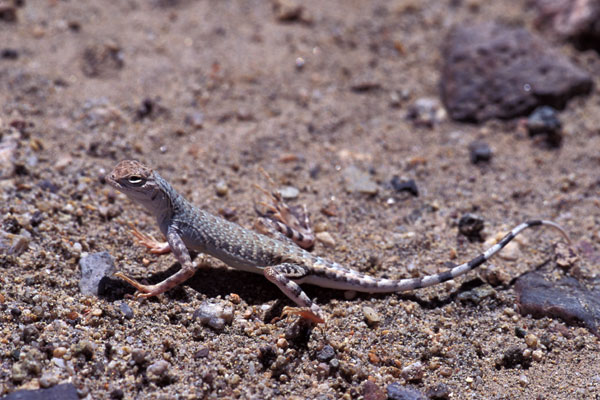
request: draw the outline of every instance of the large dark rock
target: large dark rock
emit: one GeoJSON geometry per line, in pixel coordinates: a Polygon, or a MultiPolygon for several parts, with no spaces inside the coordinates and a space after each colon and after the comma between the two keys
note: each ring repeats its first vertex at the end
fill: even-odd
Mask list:
{"type": "Polygon", "coordinates": [[[79,400],[77,390],[73,384],[68,383],[54,386],[46,389],[30,390],[18,390],[2,398],[2,400],[79,400]]]}
{"type": "Polygon", "coordinates": [[[549,281],[541,274],[537,272],[531,272],[519,278],[516,283],[517,301],[521,315],[530,314],[535,317],[542,317],[547,316],[561,319],[569,324],[582,325],[586,326],[591,332],[600,337],[600,290],[596,289],[590,290],[574,278],[567,277],[557,281],[549,281]]]}
{"type": "Polygon", "coordinates": [[[524,115],[541,105],[549,105],[559,109],[563,108],[568,100],[574,96],[588,93],[592,87],[592,80],[589,74],[576,66],[560,53],[551,49],[544,40],[531,34],[523,28],[514,28],[494,23],[486,23],[472,26],[454,28],[447,37],[444,49],[444,63],[441,82],[441,91],[442,99],[451,117],[456,120],[477,122],[493,118],[506,119],[524,115]]]}

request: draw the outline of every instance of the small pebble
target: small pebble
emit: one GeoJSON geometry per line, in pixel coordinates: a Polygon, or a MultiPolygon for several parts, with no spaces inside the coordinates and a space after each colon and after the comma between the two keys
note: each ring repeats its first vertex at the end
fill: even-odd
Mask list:
{"type": "Polygon", "coordinates": [[[185,123],[197,129],[202,128],[203,124],[204,116],[202,113],[203,112],[195,111],[185,116],[185,123]]]}
{"type": "Polygon", "coordinates": [[[363,396],[364,400],[386,400],[388,397],[382,388],[381,388],[375,383],[369,380],[367,380],[363,383],[362,388],[363,396]]]}
{"type": "Polygon", "coordinates": [[[288,200],[297,198],[299,194],[299,190],[296,188],[292,186],[284,186],[280,188],[279,187],[278,191],[282,197],[284,199],[288,200]]]}
{"type": "Polygon", "coordinates": [[[381,322],[382,318],[380,314],[374,309],[373,308],[368,306],[364,306],[362,309],[363,313],[368,325],[370,326],[374,326],[381,322]]]}
{"type": "Polygon", "coordinates": [[[446,400],[450,399],[451,391],[450,387],[445,384],[441,383],[427,389],[426,393],[427,397],[431,400],[446,400]]]}
{"type": "Polygon", "coordinates": [[[543,351],[539,349],[532,351],[532,357],[534,361],[539,362],[543,360],[543,355],[544,357],[543,351]]]}
{"type": "Polygon", "coordinates": [[[479,240],[481,239],[481,233],[484,227],[484,222],[483,218],[475,214],[467,213],[461,217],[458,223],[459,232],[469,238],[479,240]]]}
{"type": "Polygon", "coordinates": [[[387,396],[388,400],[427,400],[427,397],[420,392],[416,389],[404,386],[399,383],[395,382],[387,385],[387,396]]]}
{"type": "Polygon", "coordinates": [[[71,348],[73,355],[77,356],[79,355],[83,356],[87,361],[91,360],[94,354],[94,347],[93,343],[87,340],[80,340],[80,341],[72,345],[71,348]]]}
{"type": "Polygon", "coordinates": [[[419,197],[419,192],[416,183],[414,179],[404,180],[400,179],[398,176],[394,176],[390,183],[393,189],[397,192],[402,192],[407,191],[415,197],[419,197]]]}
{"type": "Polygon", "coordinates": [[[112,275],[116,270],[112,256],[107,251],[84,255],[80,260],[79,263],[81,270],[81,277],[79,283],[80,292],[85,295],[97,295],[99,284],[102,278],[112,275]]]}
{"type": "Polygon", "coordinates": [[[168,372],[170,365],[167,361],[163,360],[159,360],[149,365],[146,371],[148,379],[153,382],[158,383],[165,382],[163,381],[168,380],[168,372]]]}
{"type": "Polygon", "coordinates": [[[119,309],[120,311],[126,319],[131,319],[134,317],[134,313],[130,306],[125,302],[121,302],[119,305],[119,309]]]}
{"type": "Polygon", "coordinates": [[[223,180],[219,180],[215,185],[216,193],[219,197],[223,197],[227,195],[229,190],[227,183],[223,180]]]}
{"type": "Polygon", "coordinates": [[[469,144],[470,160],[472,164],[485,163],[489,162],[492,157],[492,152],[489,146],[486,142],[480,141],[475,141],[469,144]]]}
{"type": "Polygon", "coordinates": [[[59,382],[59,378],[60,377],[55,374],[51,373],[47,372],[49,373],[44,373],[39,379],[40,386],[43,388],[47,388],[51,387],[55,385],[59,382]]]}
{"type": "Polygon", "coordinates": [[[316,369],[317,375],[320,379],[324,379],[330,375],[331,370],[330,366],[326,363],[319,363],[316,369]]]}
{"type": "Polygon", "coordinates": [[[545,140],[548,145],[552,147],[559,147],[562,141],[562,124],[558,117],[557,112],[555,109],[549,106],[543,106],[535,109],[527,120],[527,126],[528,132],[531,137],[541,135],[545,136],[545,140]]]}
{"type": "Polygon", "coordinates": [[[216,330],[222,330],[226,324],[230,324],[233,320],[233,308],[230,306],[225,306],[219,303],[215,303],[203,302],[200,306],[200,308],[194,312],[194,318],[198,318],[203,325],[207,325],[216,330]]]}
{"type": "Polygon", "coordinates": [[[405,367],[401,370],[401,375],[405,380],[410,381],[419,381],[423,379],[424,373],[424,369],[423,364],[419,361],[411,364],[405,367]]]}
{"type": "Polygon", "coordinates": [[[331,247],[335,247],[335,240],[329,232],[319,232],[315,234],[316,239],[327,246],[331,247]]]}
{"type": "Polygon", "coordinates": [[[18,257],[28,249],[29,245],[29,239],[22,235],[14,234],[10,233],[0,230],[0,254],[4,254],[11,255],[18,257]]]}
{"type": "Polygon", "coordinates": [[[204,358],[208,357],[209,353],[209,349],[206,347],[202,347],[194,354],[194,358],[197,359],[204,358]]]}
{"type": "Polygon", "coordinates": [[[277,347],[281,348],[282,349],[286,349],[288,346],[288,341],[284,338],[279,338],[276,343],[277,347]]]}
{"type": "Polygon", "coordinates": [[[437,99],[431,98],[419,98],[409,107],[406,118],[412,122],[417,126],[422,126],[430,128],[446,119],[446,112],[437,99]]]}
{"type": "Polygon", "coordinates": [[[325,345],[317,354],[317,360],[321,361],[322,362],[328,362],[336,356],[334,348],[330,345],[325,345]]]}
{"type": "Polygon", "coordinates": [[[139,366],[146,364],[148,360],[148,354],[145,350],[141,349],[134,349],[131,354],[132,358],[136,365],[141,365],[139,366]]]}
{"type": "Polygon", "coordinates": [[[343,174],[345,183],[345,188],[347,192],[351,193],[356,192],[371,195],[377,194],[378,190],[378,185],[372,180],[371,175],[362,171],[358,168],[354,166],[350,166],[345,169],[343,174]]]}
{"type": "Polygon", "coordinates": [[[577,264],[578,258],[577,254],[572,247],[561,241],[556,244],[554,252],[555,252],[556,264],[563,269],[568,270],[577,264]]]}
{"type": "Polygon", "coordinates": [[[523,374],[521,374],[518,379],[519,384],[524,387],[528,385],[529,383],[529,381],[527,377],[523,374]]]}
{"type": "Polygon", "coordinates": [[[535,349],[538,347],[539,341],[538,337],[536,335],[532,334],[527,334],[525,337],[525,342],[529,348],[535,349]]]}
{"type": "Polygon", "coordinates": [[[53,351],[53,357],[57,358],[61,358],[66,354],[67,350],[65,347],[59,346],[61,347],[56,347],[53,351]]]}

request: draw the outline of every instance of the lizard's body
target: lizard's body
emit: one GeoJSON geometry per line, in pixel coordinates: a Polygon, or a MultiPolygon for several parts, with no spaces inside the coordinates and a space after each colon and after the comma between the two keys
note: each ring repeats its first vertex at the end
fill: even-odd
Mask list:
{"type": "Polygon", "coordinates": [[[134,285],[142,297],[149,297],[162,293],[183,282],[193,275],[197,266],[190,260],[189,249],[218,258],[231,267],[250,272],[263,274],[297,304],[310,310],[302,314],[318,321],[322,321],[319,307],[309,299],[298,284],[307,283],[329,288],[373,293],[380,292],[399,292],[431,286],[457,277],[479,266],[499,251],[519,233],[532,226],[545,225],[558,229],[568,239],[566,233],[555,222],[539,220],[525,222],[516,227],[495,245],[472,260],[441,273],[423,277],[396,280],[372,277],[312,254],[288,241],[275,239],[253,231],[197,208],[192,205],[173,189],[171,185],[156,172],[135,161],[126,160],[119,163],[106,180],[114,187],[147,208],[157,219],[158,224],[168,243],[156,248],[156,253],[172,250],[182,267],[180,271],[156,285],[142,285],[120,273],[116,275],[134,285]]]}

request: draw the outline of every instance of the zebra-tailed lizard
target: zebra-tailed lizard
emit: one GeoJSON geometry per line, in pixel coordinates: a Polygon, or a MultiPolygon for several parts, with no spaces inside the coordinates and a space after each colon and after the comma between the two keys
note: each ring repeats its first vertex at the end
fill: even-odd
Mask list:
{"type": "MultiPolygon", "coordinates": [[[[112,186],[143,206],[156,217],[159,227],[168,242],[162,243],[136,231],[135,235],[154,253],[164,253],[171,250],[181,265],[181,269],[161,282],[153,285],[141,284],[120,272],[115,275],[136,287],[139,297],[149,297],[158,295],[182,283],[194,275],[199,264],[192,261],[189,251],[195,251],[218,258],[231,267],[264,275],[301,308],[288,308],[284,311],[289,314],[298,314],[315,322],[323,322],[324,318],[319,306],[306,295],[298,284],[306,283],[328,288],[373,293],[400,292],[431,286],[456,278],[481,265],[497,253],[522,231],[534,226],[545,225],[557,230],[569,241],[567,233],[555,222],[544,220],[531,220],[518,225],[497,243],[481,254],[467,262],[440,273],[422,277],[397,280],[373,277],[348,268],[313,254],[296,245],[286,238],[276,239],[248,229],[195,207],[186,200],[164,179],[156,172],[136,161],[126,160],[119,163],[106,178],[112,186]]],[[[270,218],[280,230],[298,241],[306,248],[306,237],[294,230],[287,214],[273,206],[270,218]]]]}

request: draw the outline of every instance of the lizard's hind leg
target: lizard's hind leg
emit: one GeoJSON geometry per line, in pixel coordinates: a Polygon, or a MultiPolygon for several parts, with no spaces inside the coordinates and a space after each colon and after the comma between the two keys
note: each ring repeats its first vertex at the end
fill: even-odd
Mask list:
{"type": "Polygon", "coordinates": [[[291,279],[300,279],[308,274],[307,268],[297,264],[288,263],[285,263],[264,268],[264,274],[267,279],[272,282],[285,294],[293,301],[301,307],[299,308],[289,307],[285,307],[283,311],[283,315],[289,315],[294,314],[311,321],[315,323],[323,323],[324,319],[320,307],[310,299],[297,283],[291,279]]]}
{"type": "MultiPolygon", "coordinates": [[[[308,212],[305,206],[288,206],[284,201],[279,191],[275,190],[271,192],[257,185],[254,186],[265,194],[268,200],[259,202],[255,209],[260,218],[255,225],[255,228],[264,234],[282,239],[285,238],[290,240],[299,246],[305,249],[309,249],[313,247],[315,239],[308,212]]],[[[268,174],[263,169],[262,173],[269,182],[270,186],[274,188],[275,184],[268,174]]]]}

